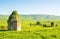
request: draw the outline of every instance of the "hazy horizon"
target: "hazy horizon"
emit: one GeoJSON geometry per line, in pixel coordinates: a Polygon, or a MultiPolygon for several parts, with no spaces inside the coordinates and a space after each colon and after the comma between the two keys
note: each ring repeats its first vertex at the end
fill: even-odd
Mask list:
{"type": "Polygon", "coordinates": [[[40,14],[53,15],[60,16],[60,0],[0,0],[0,14],[4,15],[8,15],[12,13],[13,10],[17,10],[19,14],[26,14],[24,15],[28,14],[26,15],[33,14],[40,14]]]}

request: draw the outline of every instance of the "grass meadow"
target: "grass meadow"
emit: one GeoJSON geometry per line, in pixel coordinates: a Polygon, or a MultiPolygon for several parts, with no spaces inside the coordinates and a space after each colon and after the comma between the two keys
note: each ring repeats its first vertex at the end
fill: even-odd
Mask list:
{"type": "MultiPolygon", "coordinates": [[[[48,21],[47,20],[43,20],[39,21],[42,23],[40,24],[45,24],[49,26],[51,21],[54,21],[54,25],[53,27],[45,27],[37,25],[34,25],[30,26],[30,23],[35,24],[37,22],[30,20],[31,21],[27,20],[29,21],[24,20],[20,22],[22,23],[21,24],[22,30],[20,31],[3,31],[3,28],[0,27],[0,39],[60,39],[60,20],[51,20],[48,24],[48,21]],[[56,27],[55,25],[56,23],[57,25],[56,27]]],[[[3,26],[8,27],[7,24],[7,20],[0,20],[0,26],[3,26]]]]}

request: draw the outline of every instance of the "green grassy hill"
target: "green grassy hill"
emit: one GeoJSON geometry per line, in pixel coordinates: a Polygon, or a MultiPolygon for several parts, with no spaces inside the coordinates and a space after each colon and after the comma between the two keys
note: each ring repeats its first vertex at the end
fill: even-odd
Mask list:
{"type": "MultiPolygon", "coordinates": [[[[0,39],[60,39],[60,16],[56,16],[50,15],[52,16],[48,15],[20,15],[21,24],[22,26],[22,30],[20,31],[2,31],[3,29],[3,27],[2,28],[0,27],[0,39]],[[47,24],[45,25],[50,26],[50,23],[53,21],[54,22],[54,26],[52,27],[44,27],[40,25],[35,25],[38,20],[41,24],[47,24]],[[33,24],[31,27],[30,23],[33,24]],[[57,27],[56,25],[57,23],[57,27]]],[[[7,26],[7,22],[9,15],[0,15],[0,26],[4,26],[8,27],[7,26]]]]}

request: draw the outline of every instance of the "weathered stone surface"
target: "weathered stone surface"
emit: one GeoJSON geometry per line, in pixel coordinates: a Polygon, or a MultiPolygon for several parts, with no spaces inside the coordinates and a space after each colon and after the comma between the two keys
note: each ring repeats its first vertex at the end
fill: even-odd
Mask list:
{"type": "Polygon", "coordinates": [[[13,11],[11,15],[9,17],[8,22],[7,20],[8,24],[8,30],[15,30],[20,31],[21,29],[21,24],[18,13],[16,12],[18,11],[13,11]]]}

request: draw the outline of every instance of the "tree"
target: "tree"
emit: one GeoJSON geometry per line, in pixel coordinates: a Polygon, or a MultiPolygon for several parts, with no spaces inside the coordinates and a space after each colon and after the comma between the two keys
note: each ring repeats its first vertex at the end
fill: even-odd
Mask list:
{"type": "Polygon", "coordinates": [[[54,22],[51,22],[51,26],[54,26],[54,22]]]}
{"type": "Polygon", "coordinates": [[[56,26],[57,28],[57,23],[56,26]]]}
{"type": "Polygon", "coordinates": [[[37,20],[36,25],[40,25],[40,21],[39,23],[37,20]]]}

